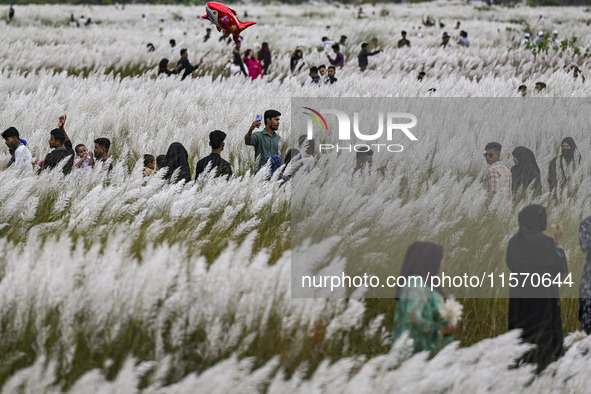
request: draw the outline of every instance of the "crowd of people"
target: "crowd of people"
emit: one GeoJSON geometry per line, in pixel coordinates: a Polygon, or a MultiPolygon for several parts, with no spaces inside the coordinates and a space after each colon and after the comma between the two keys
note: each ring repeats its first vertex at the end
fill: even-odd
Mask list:
{"type": "MultiPolygon", "coordinates": [[[[100,164],[109,175],[113,167],[109,157],[110,139],[102,137],[94,140],[94,150],[90,151],[84,144],[79,144],[74,147],[69,135],[65,132],[66,115],[59,117],[58,126],[49,132],[49,146],[52,150],[41,160],[34,161],[26,142],[15,127],[10,127],[1,134],[9,150],[11,157],[6,167],[27,172],[49,170],[59,167],[65,176],[74,170],[81,176],[90,169],[100,164]]],[[[279,168],[283,169],[279,177],[282,181],[287,181],[298,171],[311,169],[314,164],[314,140],[308,140],[306,134],[299,137],[297,146],[281,156],[280,147],[281,138],[277,132],[280,122],[281,112],[270,109],[252,123],[244,138],[245,145],[254,147],[255,159],[254,173],[260,171],[268,162],[270,171],[265,179],[269,179],[279,168]],[[261,126],[264,121],[264,130],[254,131],[261,126]],[[285,171],[290,163],[289,171],[285,171]]],[[[181,142],[175,142],[170,145],[166,154],[159,155],[134,153],[135,159],[143,161],[143,174],[145,178],[159,171],[165,171],[164,178],[173,182],[185,181],[190,182],[192,178],[188,152],[181,142]]],[[[214,176],[230,178],[233,173],[231,164],[221,156],[225,144],[226,132],[215,130],[209,134],[210,154],[197,162],[195,170],[195,181],[204,173],[215,171],[214,176]]]]}
{"type": "MultiPolygon", "coordinates": [[[[536,363],[539,371],[561,356],[563,339],[559,292],[557,284],[546,287],[526,286],[511,288],[508,315],[508,329],[522,329],[522,339],[537,346],[522,357],[521,361],[536,363]]],[[[49,132],[49,146],[52,150],[41,160],[35,162],[26,142],[14,126],[1,133],[11,155],[7,168],[30,172],[59,169],[66,175],[75,170],[81,177],[94,167],[101,167],[108,175],[113,168],[109,155],[111,141],[104,137],[95,139],[92,152],[83,144],[74,145],[65,129],[67,116],[59,116],[57,127],[49,132]]],[[[542,205],[529,205],[518,213],[519,232],[509,240],[506,256],[506,265],[513,273],[568,274],[568,266],[562,243],[563,229],[560,224],[555,226],[554,239],[543,234],[547,227],[547,211],[542,205]]],[[[456,327],[444,319],[439,308],[446,296],[441,288],[430,290],[428,286],[407,286],[396,290],[397,302],[392,335],[395,340],[407,331],[414,342],[414,351],[436,352],[452,341],[456,327]]],[[[297,172],[310,170],[314,165],[315,144],[304,135],[300,136],[297,146],[282,156],[280,151],[281,137],[278,133],[281,112],[271,109],[252,123],[244,136],[244,145],[254,147],[255,173],[268,167],[267,180],[277,171],[283,171],[278,178],[285,183],[297,172]],[[290,172],[284,170],[291,164],[290,172]],[[263,125],[264,130],[255,131],[263,125]]],[[[502,145],[496,141],[486,144],[484,155],[488,166],[483,185],[489,199],[507,201],[530,190],[541,195],[543,183],[534,152],[526,147],[518,146],[512,152],[514,165],[510,169],[501,162],[502,145]]],[[[145,154],[135,158],[142,161],[144,178],[164,170],[164,178],[172,182],[190,182],[211,171],[218,177],[230,178],[233,174],[232,166],[222,155],[227,134],[215,129],[209,135],[210,154],[197,161],[194,179],[191,173],[188,152],[181,142],[173,142],[164,155],[145,154]]],[[[426,278],[440,273],[443,261],[443,246],[428,242],[415,242],[408,248],[399,276],[426,278]]],[[[561,152],[548,163],[547,185],[551,191],[572,187],[574,173],[582,162],[574,138],[566,137],[560,144],[561,152]]],[[[251,48],[242,53],[239,41],[232,50],[232,59],[223,67],[233,74],[255,79],[269,74],[272,58],[268,43],[264,42],[257,54],[251,48]]],[[[579,242],[586,257],[580,289],[579,319],[585,332],[591,335],[591,216],[580,223],[579,242]]],[[[326,51],[329,67],[324,64],[308,68],[312,84],[333,84],[337,82],[336,69],[344,67],[346,59],[340,48],[345,45],[346,36],[342,36],[339,44],[323,36],[321,47],[326,51]]],[[[171,55],[180,54],[175,68],[169,68],[168,57],[160,61],[158,74],[180,74],[182,80],[193,74],[203,62],[203,57],[194,66],[188,59],[190,53],[173,39],[169,41],[171,55]]],[[[383,47],[371,51],[369,43],[363,42],[357,56],[359,71],[368,69],[369,58],[383,52],[383,47]]],[[[361,173],[372,164],[373,151],[357,152],[353,176],[361,173]]],[[[290,69],[293,74],[299,73],[305,65],[302,49],[296,48],[290,59],[290,69]]],[[[406,31],[402,31],[397,48],[412,47],[406,31]]],[[[461,30],[458,45],[469,49],[468,32],[461,30]]],[[[576,78],[584,76],[576,64],[564,68],[576,78]]],[[[70,26],[92,25],[90,17],[83,24],[71,14],[70,26]]],[[[449,47],[450,34],[443,32],[440,47],[449,47]]],[[[536,44],[542,44],[546,38],[540,30],[536,44]]],[[[527,32],[521,46],[527,46],[531,35],[527,32]]],[[[203,41],[211,39],[211,29],[207,28],[203,41]]],[[[536,90],[547,88],[543,82],[537,82],[536,90]]],[[[559,33],[555,30],[550,40],[557,41],[559,33]]],[[[524,95],[528,88],[523,84],[518,90],[524,95]]],[[[426,73],[421,71],[417,80],[422,81],[426,73]]],[[[14,8],[10,6],[10,21],[14,16],[14,8]]],[[[156,48],[149,42],[148,51],[153,52],[156,48]]]]}
{"type": "MultiPolygon", "coordinates": [[[[502,145],[496,141],[486,144],[484,154],[488,167],[484,183],[484,187],[490,199],[495,199],[511,201],[513,195],[525,193],[530,188],[535,195],[540,195],[542,191],[541,173],[533,151],[523,146],[516,147],[512,153],[513,165],[510,170],[501,161],[502,145]]],[[[573,186],[573,174],[580,164],[582,159],[574,139],[566,136],[562,141],[560,147],[561,153],[552,159],[548,165],[547,182],[550,190],[562,190],[573,186]]]]}
{"type": "MultiPolygon", "coordinates": [[[[335,74],[337,70],[343,68],[346,63],[346,59],[342,49],[346,44],[347,36],[343,35],[338,43],[325,36],[322,38],[317,50],[326,52],[327,59],[330,64],[328,68],[324,65],[308,65],[304,59],[304,52],[299,46],[291,53],[290,62],[290,72],[294,75],[298,74],[307,66],[312,85],[334,84],[337,80],[335,74]],[[328,52],[332,49],[334,57],[328,52]]],[[[248,49],[243,52],[241,48],[242,36],[239,41],[233,49],[231,58],[222,66],[222,70],[228,72],[230,76],[241,76],[253,79],[260,78],[269,74],[272,61],[272,53],[265,41],[256,55],[254,50],[248,49]]],[[[357,55],[357,65],[361,72],[366,71],[370,63],[369,58],[383,52],[383,47],[371,49],[369,43],[363,42],[357,55]]],[[[459,35],[457,43],[457,47],[470,48],[470,42],[467,30],[459,30],[462,22],[458,21],[455,27],[459,35]]],[[[160,61],[158,75],[163,74],[169,75],[178,74],[179,62],[174,69],[168,69],[168,59],[164,58],[160,61]]],[[[584,83],[585,78],[581,69],[575,64],[568,64],[563,67],[566,73],[572,73],[575,80],[580,76],[584,83]]],[[[558,33],[555,29],[552,36],[548,39],[541,30],[538,38],[533,45],[541,45],[549,42],[558,42],[558,33]]],[[[407,38],[408,34],[404,29],[401,33],[401,39],[396,42],[399,49],[411,47],[411,41],[407,38]]],[[[446,48],[450,46],[451,35],[447,31],[443,31],[439,47],[446,48]]],[[[211,36],[211,27],[207,29],[202,41],[207,42],[211,36]]],[[[525,46],[529,41],[531,34],[527,33],[520,46],[525,46]]],[[[527,87],[520,85],[519,92],[523,95],[527,95],[527,87]]],[[[152,52],[156,49],[152,43],[147,43],[148,51],[152,52]]],[[[417,80],[422,81],[426,74],[422,69],[417,80]]],[[[233,41],[222,34],[220,41],[231,42],[233,41]]],[[[422,39],[424,34],[418,33],[417,38],[422,39]]],[[[176,44],[171,40],[173,51],[176,44]]],[[[192,68],[184,68],[189,71],[192,68]]],[[[536,84],[536,90],[540,90],[536,84]]],[[[194,67],[193,72],[198,68],[194,67]]],[[[425,26],[433,26],[429,24],[425,26]]]]}
{"type": "MultiPolygon", "coordinates": [[[[69,173],[74,165],[81,171],[94,166],[96,161],[107,161],[110,144],[109,138],[98,138],[95,142],[94,156],[82,143],[73,148],[70,138],[64,128],[67,119],[65,115],[59,117],[58,127],[50,131],[49,145],[53,150],[42,160],[34,163],[26,142],[15,127],[8,128],[1,134],[12,155],[7,167],[27,169],[33,164],[37,165],[39,170],[56,167],[63,159],[68,158],[68,162],[63,167],[64,174],[69,173]]],[[[485,146],[484,156],[488,167],[482,185],[490,200],[511,201],[514,195],[524,195],[530,189],[535,196],[542,193],[542,182],[540,169],[533,151],[523,146],[516,147],[512,152],[513,165],[510,170],[501,160],[502,146],[499,142],[490,142],[485,146]]],[[[299,139],[298,148],[290,150],[282,159],[280,155],[281,138],[277,132],[280,122],[281,112],[274,110],[267,110],[252,123],[245,137],[245,145],[254,147],[256,160],[255,165],[255,173],[268,162],[283,164],[288,164],[297,154],[304,158],[307,168],[313,164],[314,140],[308,140],[304,134],[299,139]],[[261,126],[264,121],[264,130],[254,132],[261,126]],[[303,147],[305,153],[300,152],[303,147]]],[[[573,186],[573,175],[581,163],[582,159],[576,143],[572,137],[566,137],[561,141],[559,154],[548,163],[548,172],[546,181],[550,190],[554,191],[567,189],[573,186]]],[[[147,175],[162,167],[161,162],[166,157],[166,166],[173,171],[182,168],[183,177],[189,180],[188,155],[185,148],[179,142],[170,146],[169,152],[156,158],[151,153],[144,157],[147,175]]],[[[223,149],[226,133],[215,129],[210,135],[209,143],[212,149],[211,157],[197,165],[196,175],[201,174],[210,163],[220,174],[231,175],[232,171],[229,163],[221,159],[220,153],[223,149]]],[[[372,167],[373,150],[356,152],[356,163],[352,174],[361,173],[367,167],[372,167]]],[[[382,172],[386,169],[382,167],[378,171],[382,172]]]]}
{"type": "MultiPolygon", "coordinates": [[[[543,233],[548,226],[546,208],[540,205],[529,205],[518,213],[519,230],[509,241],[506,254],[506,264],[509,270],[520,278],[530,275],[549,276],[552,280],[543,286],[524,279],[515,286],[510,286],[508,313],[508,330],[520,329],[523,341],[536,346],[523,355],[517,362],[536,364],[538,372],[563,355],[563,338],[559,282],[566,281],[569,271],[566,254],[562,245],[563,225],[555,224],[554,239],[543,233]]],[[[423,285],[428,279],[441,273],[443,261],[443,247],[430,242],[415,242],[407,250],[399,276],[407,278],[410,285],[396,289],[397,304],[394,319],[393,339],[397,339],[406,331],[413,340],[414,352],[427,351],[434,354],[452,341],[457,326],[448,322],[441,314],[440,307],[446,296],[444,289],[423,285]],[[416,279],[409,279],[421,277],[423,282],[416,279]]],[[[585,217],[579,225],[579,244],[586,257],[579,292],[579,320],[583,330],[587,335],[591,334],[591,217],[585,217]]]]}

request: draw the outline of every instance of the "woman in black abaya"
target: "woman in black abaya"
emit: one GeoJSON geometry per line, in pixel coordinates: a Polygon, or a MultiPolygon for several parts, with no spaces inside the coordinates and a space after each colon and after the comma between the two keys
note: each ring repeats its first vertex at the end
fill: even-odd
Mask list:
{"type": "Polygon", "coordinates": [[[511,169],[512,179],[512,190],[514,197],[531,186],[535,194],[541,194],[541,189],[540,170],[537,164],[534,153],[529,149],[519,145],[512,153],[515,164],[511,169]]]}
{"type": "Polygon", "coordinates": [[[539,371],[543,370],[546,366],[561,356],[563,339],[559,290],[558,286],[554,282],[558,274],[563,281],[568,270],[566,258],[561,243],[563,230],[561,225],[557,225],[555,233],[556,245],[552,238],[543,234],[547,224],[546,208],[539,205],[531,205],[524,208],[518,215],[519,231],[509,241],[506,258],[506,263],[511,272],[517,274],[518,285],[510,288],[509,313],[509,330],[516,329],[521,329],[523,342],[535,343],[536,347],[524,355],[520,361],[531,363],[537,363],[539,371]],[[542,281],[545,275],[550,278],[550,286],[545,286],[549,281],[542,281]],[[524,273],[528,273],[529,277],[525,279],[524,273]]]}
{"type": "Polygon", "coordinates": [[[577,146],[572,137],[565,137],[561,143],[561,154],[553,158],[549,165],[548,182],[551,190],[557,188],[559,185],[562,189],[569,184],[572,174],[576,168],[581,162],[581,156],[577,149],[577,146]]]}
{"type": "Polygon", "coordinates": [[[182,144],[178,142],[175,142],[170,145],[165,157],[165,164],[168,168],[164,179],[173,179],[174,172],[178,170],[178,175],[174,178],[176,183],[184,179],[187,184],[191,179],[191,173],[188,161],[188,152],[182,144]]]}

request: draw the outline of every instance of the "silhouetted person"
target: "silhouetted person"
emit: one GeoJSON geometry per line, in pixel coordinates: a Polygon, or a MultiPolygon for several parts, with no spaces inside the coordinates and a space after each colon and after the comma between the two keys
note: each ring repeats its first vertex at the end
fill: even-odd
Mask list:
{"type": "Polygon", "coordinates": [[[365,71],[368,65],[368,58],[369,56],[373,56],[381,52],[383,52],[383,49],[381,48],[375,51],[371,52],[368,51],[369,47],[369,43],[362,43],[361,48],[361,50],[358,55],[358,63],[361,71],[365,71]]]}
{"type": "Polygon", "coordinates": [[[445,47],[449,44],[450,36],[447,32],[444,32],[442,35],[442,41],[440,45],[440,47],[447,48],[445,47]]]}
{"type": "Polygon", "coordinates": [[[177,69],[171,70],[168,68],[169,61],[166,57],[160,60],[159,66],[158,75],[163,74],[165,74],[169,76],[173,74],[178,74],[178,70],[177,69]]]}
{"type": "Polygon", "coordinates": [[[186,48],[182,48],[180,53],[181,57],[177,64],[177,72],[179,73],[183,70],[183,75],[181,80],[184,80],[187,76],[192,74],[196,70],[197,70],[203,62],[203,58],[201,58],[198,64],[193,66],[188,59],[188,52],[186,48]]]}
{"type": "Polygon", "coordinates": [[[8,17],[9,15],[9,23],[13,20],[15,13],[14,9],[12,4],[11,3],[9,10],[8,17]]]}
{"type": "Polygon", "coordinates": [[[301,49],[296,49],[292,55],[290,61],[290,69],[292,73],[296,74],[300,72],[305,63],[303,60],[303,53],[301,49]],[[298,66],[299,63],[299,68],[298,66]]]}
{"type": "Polygon", "coordinates": [[[470,45],[470,41],[469,41],[467,32],[466,32],[462,30],[460,33],[460,38],[458,42],[458,45],[466,47],[469,47],[470,45]]]}
{"type": "Polygon", "coordinates": [[[536,82],[535,87],[536,91],[540,92],[541,91],[544,89],[546,89],[546,84],[543,82],[536,82]]]}
{"type": "Polygon", "coordinates": [[[50,134],[49,145],[53,150],[45,158],[42,165],[41,170],[46,169],[51,169],[57,166],[63,160],[67,160],[62,170],[65,176],[72,170],[75,154],[69,137],[65,131],[64,126],[66,119],[63,115],[58,122],[58,128],[51,130],[50,134]]]}
{"type": "Polygon", "coordinates": [[[317,67],[315,66],[314,66],[310,68],[309,76],[311,77],[313,85],[314,84],[319,84],[320,80],[319,71],[317,67]]]}
{"type": "Polygon", "coordinates": [[[266,75],[272,62],[271,53],[268,44],[269,43],[263,42],[262,47],[258,54],[258,61],[261,65],[262,67],[262,71],[263,75],[266,75]]]}
{"type": "Polygon", "coordinates": [[[221,153],[224,148],[226,135],[225,133],[219,130],[215,130],[210,133],[209,138],[209,144],[212,150],[210,155],[198,161],[196,167],[196,173],[195,180],[197,180],[200,174],[201,174],[207,170],[209,171],[216,170],[216,177],[223,176],[232,176],[232,169],[230,163],[221,158],[221,153]]]}
{"type": "Polygon", "coordinates": [[[563,188],[569,185],[573,173],[581,162],[581,156],[578,151],[575,141],[570,137],[565,137],[561,143],[561,154],[553,158],[549,165],[548,178],[550,189],[554,189],[558,187],[563,188]]]}
{"type": "Polygon", "coordinates": [[[181,49],[176,45],[176,41],[173,39],[172,38],[169,42],[169,43],[171,47],[171,53],[172,55],[175,51],[181,49]]]}
{"type": "Polygon", "coordinates": [[[232,52],[233,56],[233,60],[232,63],[237,66],[241,68],[240,69],[244,76],[246,77],[248,76],[248,72],[246,71],[246,67],[240,54],[241,43],[239,41],[235,46],[232,52]]]}
{"type": "Polygon", "coordinates": [[[529,205],[519,212],[518,218],[519,230],[509,241],[506,257],[506,265],[518,279],[516,286],[509,287],[508,330],[521,329],[522,341],[537,345],[521,357],[521,361],[537,364],[538,372],[561,356],[563,352],[563,337],[559,288],[556,282],[549,281],[549,284],[542,286],[534,286],[533,281],[525,278],[526,274],[554,278],[559,275],[562,280],[567,276],[568,270],[566,257],[561,242],[563,231],[562,225],[558,224],[555,231],[555,240],[543,233],[547,226],[547,213],[545,207],[538,205],[529,205]]]}
{"type": "Polygon", "coordinates": [[[530,149],[520,146],[513,150],[512,154],[515,165],[511,168],[512,180],[512,191],[515,196],[530,187],[533,189],[535,194],[541,194],[542,190],[540,175],[540,171],[534,154],[530,149]]]}
{"type": "Polygon", "coordinates": [[[205,34],[203,42],[207,42],[210,39],[211,35],[211,28],[207,28],[206,31],[206,36],[205,34]]]}
{"type": "Polygon", "coordinates": [[[175,142],[170,145],[165,158],[165,163],[167,168],[167,172],[164,179],[172,180],[176,171],[176,178],[174,178],[174,183],[183,180],[187,183],[191,181],[191,177],[190,168],[188,162],[188,152],[182,144],[178,142],[175,142]]]}
{"type": "Polygon", "coordinates": [[[344,55],[341,53],[339,44],[333,44],[332,48],[335,54],[335,59],[331,59],[330,55],[327,54],[327,57],[331,65],[342,68],[344,65],[344,55]]]}
{"type": "Polygon", "coordinates": [[[407,34],[407,32],[403,30],[401,33],[402,39],[398,41],[398,48],[401,48],[405,46],[410,47],[410,41],[406,38],[407,34]]]}
{"type": "Polygon", "coordinates": [[[371,167],[373,160],[373,150],[370,149],[369,151],[363,152],[360,151],[356,153],[356,165],[353,171],[353,175],[354,175],[359,171],[360,173],[363,172],[366,167],[371,167]]]}

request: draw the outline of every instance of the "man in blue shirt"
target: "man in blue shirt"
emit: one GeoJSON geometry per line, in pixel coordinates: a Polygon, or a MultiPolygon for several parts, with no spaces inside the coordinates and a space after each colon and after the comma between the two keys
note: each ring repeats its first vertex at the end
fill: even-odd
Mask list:
{"type": "Polygon", "coordinates": [[[258,172],[260,168],[264,165],[266,158],[272,155],[279,155],[279,145],[281,138],[276,132],[279,126],[281,113],[275,110],[267,110],[264,114],[265,130],[256,132],[253,133],[254,129],[260,127],[262,121],[258,120],[255,120],[250,127],[248,132],[245,136],[245,144],[255,147],[255,172],[258,172]]]}
{"type": "Polygon", "coordinates": [[[310,71],[309,76],[311,77],[313,85],[314,84],[319,84],[320,80],[319,72],[318,67],[314,66],[310,68],[310,71]]]}

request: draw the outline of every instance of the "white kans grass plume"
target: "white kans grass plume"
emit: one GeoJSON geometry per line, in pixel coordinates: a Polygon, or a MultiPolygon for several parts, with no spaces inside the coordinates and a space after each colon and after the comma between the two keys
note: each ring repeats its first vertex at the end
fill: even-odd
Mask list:
{"type": "Polygon", "coordinates": [[[454,326],[458,323],[462,316],[463,306],[453,296],[449,296],[444,302],[440,304],[439,309],[440,314],[443,318],[449,325],[454,326]]]}
{"type": "MultiPolygon", "coordinates": [[[[230,47],[217,41],[217,34],[203,44],[202,7],[128,5],[124,11],[116,7],[18,6],[16,19],[10,24],[0,20],[0,126],[16,126],[37,160],[49,153],[47,141],[59,115],[68,114],[66,129],[74,144],[83,143],[92,150],[95,137],[110,137],[114,168],[107,181],[104,168],[63,177],[60,171],[15,176],[14,170],[0,171],[0,377],[1,392],[136,392],[140,384],[147,393],[256,391],[285,392],[485,391],[584,391],[589,385],[589,337],[572,344],[566,355],[537,377],[530,366],[508,369],[527,349],[515,331],[462,348],[451,344],[429,361],[425,352],[412,356],[412,343],[405,336],[393,344],[382,313],[365,322],[368,310],[362,287],[355,294],[356,299],[292,298],[292,276],[311,269],[323,275],[341,271],[350,263],[345,253],[372,241],[372,231],[382,234],[378,241],[393,245],[388,254],[374,253],[368,259],[394,271],[409,243],[420,238],[443,243],[449,267],[480,261],[493,270],[504,269],[504,247],[517,226],[515,215],[525,202],[491,216],[480,182],[486,168],[480,154],[491,136],[469,113],[464,128],[451,131],[446,117],[437,130],[425,131],[411,155],[391,158],[385,178],[351,178],[354,159],[345,155],[317,157],[318,167],[297,182],[310,192],[298,194],[295,184],[279,185],[276,175],[267,183],[263,171],[252,177],[253,150],[244,146],[244,135],[255,117],[271,107],[282,112],[279,134],[294,143],[302,130],[291,130],[290,97],[516,97],[519,84],[526,83],[532,97],[589,97],[591,87],[563,72],[562,65],[576,61],[585,70],[587,59],[567,52],[558,57],[552,50],[535,56],[516,47],[524,31],[519,19],[547,31],[560,22],[560,37],[578,36],[580,47],[588,46],[590,29],[578,8],[547,9],[545,20],[538,22],[539,9],[520,7],[484,12],[466,4],[447,3],[364,6],[366,12],[377,12],[371,23],[357,22],[354,9],[344,5],[243,6],[259,24],[244,34],[243,50],[268,41],[274,57],[270,76],[258,81],[219,77],[217,69],[231,56],[230,47]],[[189,152],[191,168],[210,151],[206,135],[217,128],[228,133],[223,156],[230,160],[236,175],[228,181],[203,175],[196,183],[168,185],[159,173],[144,180],[131,151],[163,155],[174,140],[183,143],[189,152]],[[289,76],[289,56],[297,44],[303,48],[307,66],[326,63],[325,53],[315,50],[321,37],[327,34],[337,41],[340,34],[350,36],[344,48],[347,64],[337,71],[337,85],[312,87],[306,72],[289,76]],[[462,27],[470,32],[471,48],[439,48],[440,30],[422,30],[426,37],[417,38],[421,15],[432,14],[450,23],[462,14],[462,27]],[[179,54],[170,55],[169,38],[189,49],[191,60],[206,57],[196,80],[155,77],[158,60],[167,56],[174,65],[179,54]],[[386,51],[370,59],[369,71],[358,74],[356,58],[360,43],[376,37],[386,51]],[[98,23],[94,28],[66,27],[70,13],[90,17],[98,23]],[[359,340],[379,346],[380,354],[374,357],[358,354],[359,340]],[[412,48],[396,50],[397,30],[408,30],[412,48]],[[335,362],[313,358],[334,346],[340,349],[335,362]],[[290,206],[307,214],[307,219],[291,227],[290,206]],[[542,79],[549,87],[540,93],[533,92],[533,83],[542,79]],[[291,266],[292,253],[304,256],[304,264],[291,266]],[[183,14],[184,22],[170,22],[172,13],[183,14]],[[420,69],[428,73],[423,83],[415,80],[420,69]],[[156,53],[146,52],[147,42],[155,43],[156,53]],[[291,232],[304,235],[290,245],[291,232]],[[391,11],[389,17],[378,16],[382,9],[391,11]],[[339,206],[341,220],[330,210],[339,206]],[[352,186],[364,192],[353,196],[352,186]]],[[[528,146],[535,151],[545,180],[547,165],[567,131],[582,148],[591,144],[579,107],[560,106],[561,116],[550,120],[489,108],[490,114],[507,120],[495,133],[505,147],[528,146]],[[572,117],[568,131],[559,122],[572,117]]],[[[547,186],[538,201],[550,205],[549,221],[576,228],[581,217],[587,216],[591,197],[590,156],[585,154],[577,175],[580,183],[575,195],[552,201],[547,186]]],[[[564,243],[571,256],[571,269],[577,276],[582,259],[574,233],[564,243]]],[[[457,321],[462,307],[449,299],[442,314],[457,321]]],[[[0,151],[0,167],[9,162],[9,153],[0,151]]],[[[376,154],[374,166],[388,161],[376,154]]],[[[532,113],[544,107],[533,101],[532,113]]],[[[315,288],[315,297],[327,295],[315,288]]]]}

